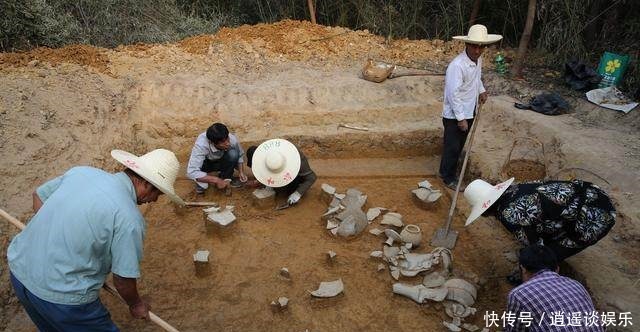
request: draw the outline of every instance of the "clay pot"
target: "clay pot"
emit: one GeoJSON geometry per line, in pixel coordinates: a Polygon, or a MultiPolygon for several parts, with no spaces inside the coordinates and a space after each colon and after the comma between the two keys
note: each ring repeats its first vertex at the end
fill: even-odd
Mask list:
{"type": "Polygon", "coordinates": [[[400,236],[401,237],[403,242],[407,243],[411,243],[413,247],[418,247],[420,244],[422,237],[422,233],[419,227],[415,225],[408,225],[401,231],[400,236]]]}

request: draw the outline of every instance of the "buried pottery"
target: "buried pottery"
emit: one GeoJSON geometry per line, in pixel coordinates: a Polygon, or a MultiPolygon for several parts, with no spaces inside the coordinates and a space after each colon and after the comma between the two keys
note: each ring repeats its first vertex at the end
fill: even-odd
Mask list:
{"type": "Polygon", "coordinates": [[[277,310],[282,310],[286,308],[287,308],[289,300],[288,298],[284,297],[279,297],[276,301],[272,301],[271,304],[272,308],[276,309],[277,310]]]}
{"type": "Polygon", "coordinates": [[[447,299],[460,303],[468,307],[472,306],[475,302],[477,294],[476,288],[472,284],[462,279],[453,278],[446,281],[444,285],[449,291],[448,292],[447,299]]]}
{"type": "Polygon", "coordinates": [[[372,228],[374,229],[370,229],[369,232],[370,233],[376,236],[378,236],[383,233],[385,232],[377,228],[372,228]]]}
{"type": "Polygon", "coordinates": [[[411,243],[413,248],[418,247],[420,244],[422,238],[422,234],[421,230],[418,226],[414,225],[408,225],[401,231],[400,236],[402,241],[406,243],[411,243]]]}
{"type": "Polygon", "coordinates": [[[315,297],[323,297],[321,298],[333,297],[343,292],[344,286],[342,281],[343,280],[339,279],[334,281],[328,282],[321,282],[319,287],[316,291],[311,291],[310,294],[315,297]]]}
{"type": "Polygon", "coordinates": [[[465,318],[476,313],[476,308],[468,307],[459,303],[447,301],[444,304],[445,312],[449,317],[454,318],[465,318]]]}
{"type": "Polygon", "coordinates": [[[418,303],[424,303],[428,300],[439,302],[444,300],[447,295],[448,291],[445,287],[437,288],[428,288],[423,285],[408,285],[401,283],[393,283],[393,293],[405,296],[410,298],[418,303]]]}
{"type": "Polygon", "coordinates": [[[402,275],[404,276],[411,277],[416,275],[421,272],[431,269],[433,264],[434,256],[430,254],[404,253],[404,258],[399,260],[397,265],[400,269],[402,275]]]}
{"type": "Polygon", "coordinates": [[[396,231],[395,231],[391,229],[385,229],[384,232],[387,237],[387,241],[385,243],[390,246],[392,246],[394,241],[402,242],[401,237],[396,231]]]}
{"type": "Polygon", "coordinates": [[[424,276],[422,284],[426,287],[430,288],[439,287],[444,285],[446,281],[444,277],[437,271],[436,271],[429,273],[424,276]]]}

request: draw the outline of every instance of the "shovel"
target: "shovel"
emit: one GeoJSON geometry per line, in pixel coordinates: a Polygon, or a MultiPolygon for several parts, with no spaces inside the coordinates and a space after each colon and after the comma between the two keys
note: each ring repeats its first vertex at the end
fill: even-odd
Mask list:
{"type": "Polygon", "coordinates": [[[396,72],[396,67],[397,66],[383,63],[374,63],[373,59],[369,59],[365,65],[362,70],[362,76],[365,80],[378,83],[384,82],[385,80],[405,76],[445,76],[441,73],[432,73],[427,71],[421,70],[409,70],[401,72],[396,72]]]}
{"type": "Polygon", "coordinates": [[[443,247],[449,249],[454,249],[458,235],[458,231],[451,230],[451,224],[453,217],[461,184],[464,176],[468,160],[470,154],[469,152],[471,148],[476,127],[479,121],[479,117],[482,108],[482,104],[479,104],[478,110],[468,136],[465,143],[466,151],[454,195],[448,216],[444,227],[437,230],[430,244],[435,247],[443,247]]]}
{"type": "MultiPolygon", "coordinates": [[[[162,328],[166,331],[173,332],[179,332],[178,330],[156,315],[150,311],[148,313],[151,321],[162,328]]],[[[4,217],[8,221],[15,226],[21,230],[25,228],[24,224],[6,212],[2,209],[0,209],[0,216],[4,217]]],[[[109,284],[105,282],[103,287],[107,292],[116,297],[126,304],[123,298],[120,296],[115,288],[109,284]]]]}
{"type": "Polygon", "coordinates": [[[284,203],[284,204],[276,206],[274,210],[277,211],[289,208],[290,207],[292,206],[287,202],[284,203]]]}

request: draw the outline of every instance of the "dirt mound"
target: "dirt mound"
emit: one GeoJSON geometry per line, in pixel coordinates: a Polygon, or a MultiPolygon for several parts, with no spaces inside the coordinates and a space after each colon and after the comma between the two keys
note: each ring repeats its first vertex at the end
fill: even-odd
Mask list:
{"type": "Polygon", "coordinates": [[[109,58],[105,53],[105,49],[95,47],[86,45],[70,45],[57,49],[53,49],[45,47],[37,48],[29,52],[11,53],[0,53],[0,66],[15,66],[13,67],[25,66],[34,61],[41,61],[50,63],[54,66],[61,63],[72,63],[89,66],[97,69],[102,72],[105,72],[109,63],[109,58]]]}

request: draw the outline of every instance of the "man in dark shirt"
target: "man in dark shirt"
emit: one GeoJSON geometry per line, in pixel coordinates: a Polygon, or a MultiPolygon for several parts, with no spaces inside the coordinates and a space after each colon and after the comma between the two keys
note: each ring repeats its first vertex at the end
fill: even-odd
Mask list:
{"type": "Polygon", "coordinates": [[[516,184],[509,184],[512,180],[493,186],[479,179],[472,182],[465,190],[464,196],[472,206],[472,211],[465,225],[471,224],[479,215],[496,217],[523,245],[542,244],[551,249],[560,262],[596,243],[608,233],[615,223],[616,211],[607,193],[594,184],[580,180],[564,181],[539,181],[516,184]]]}

